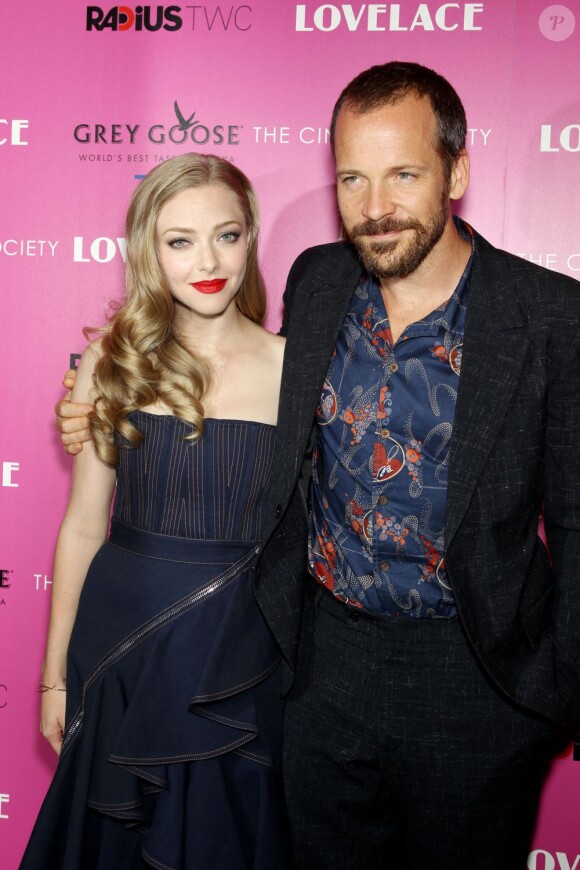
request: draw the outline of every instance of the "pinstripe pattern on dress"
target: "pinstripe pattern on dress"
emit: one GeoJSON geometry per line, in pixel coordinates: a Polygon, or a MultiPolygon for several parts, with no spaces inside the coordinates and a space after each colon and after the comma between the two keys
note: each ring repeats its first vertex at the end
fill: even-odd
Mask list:
{"type": "Polygon", "coordinates": [[[160,534],[196,539],[254,541],[260,536],[264,501],[272,480],[272,457],[275,427],[251,421],[207,418],[204,422],[203,436],[192,442],[185,437],[192,432],[190,425],[170,415],[159,415],[138,411],[129,415],[143,436],[147,461],[143,462],[139,457],[140,448],[130,448],[121,441],[118,471],[119,485],[113,516],[115,520],[160,534]],[[207,480],[213,481],[213,492],[206,492],[207,480]]]}

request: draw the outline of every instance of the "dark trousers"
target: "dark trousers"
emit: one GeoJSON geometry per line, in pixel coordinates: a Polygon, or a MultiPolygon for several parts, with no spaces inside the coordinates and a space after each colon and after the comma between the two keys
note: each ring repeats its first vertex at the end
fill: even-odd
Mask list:
{"type": "Polygon", "coordinates": [[[559,728],[516,707],[489,681],[467,643],[458,620],[411,620],[368,616],[343,605],[321,588],[315,592],[305,617],[300,660],[286,709],[284,762],[288,807],[293,830],[295,867],[316,870],[373,870],[379,868],[418,870],[524,870],[541,787],[551,758],[562,745],[563,736],[559,728]]]}

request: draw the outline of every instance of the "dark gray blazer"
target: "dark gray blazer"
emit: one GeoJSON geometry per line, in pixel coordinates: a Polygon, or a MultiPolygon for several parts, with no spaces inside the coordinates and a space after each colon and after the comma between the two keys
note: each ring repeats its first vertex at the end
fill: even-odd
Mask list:
{"type": "MultiPolygon", "coordinates": [[[[475,653],[494,682],[519,705],[560,722],[580,716],[580,283],[494,248],[476,233],[459,391],[451,444],[446,521],[446,564],[464,628],[475,653]],[[536,531],[543,504],[552,564],[536,531]]],[[[286,310],[283,331],[287,335],[269,516],[262,541],[255,586],[258,601],[291,669],[295,662],[306,583],[306,516],[315,410],[337,336],[362,268],[354,248],[344,242],[308,249],[297,260],[290,273],[284,301],[286,310]]]]}

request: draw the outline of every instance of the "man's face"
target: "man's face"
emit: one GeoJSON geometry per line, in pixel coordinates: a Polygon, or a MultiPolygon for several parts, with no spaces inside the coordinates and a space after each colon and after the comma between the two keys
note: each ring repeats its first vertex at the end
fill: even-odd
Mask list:
{"type": "Polygon", "coordinates": [[[408,96],[396,103],[365,114],[357,114],[344,107],[339,114],[335,132],[338,202],[344,226],[359,252],[367,271],[382,279],[407,277],[421,265],[440,239],[451,219],[449,201],[454,183],[454,172],[448,180],[442,160],[436,149],[437,136],[436,121],[428,99],[408,96]]]}

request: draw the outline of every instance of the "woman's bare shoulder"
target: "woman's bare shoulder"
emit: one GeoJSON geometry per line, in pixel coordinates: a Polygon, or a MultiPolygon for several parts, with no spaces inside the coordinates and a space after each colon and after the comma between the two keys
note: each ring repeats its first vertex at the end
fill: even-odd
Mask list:
{"type": "Polygon", "coordinates": [[[86,347],[82,354],[78,364],[75,382],[72,392],[72,400],[78,402],[90,402],[93,398],[93,373],[97,363],[103,355],[102,339],[98,338],[90,342],[86,347]]]}
{"type": "Polygon", "coordinates": [[[256,324],[252,324],[252,340],[256,342],[256,347],[272,354],[283,355],[286,339],[281,336],[271,332],[264,328],[256,324]]]}
{"type": "Polygon", "coordinates": [[[85,348],[79,361],[78,367],[79,371],[81,368],[93,370],[97,362],[104,356],[105,352],[103,345],[103,337],[99,337],[90,341],[85,348]]]}

